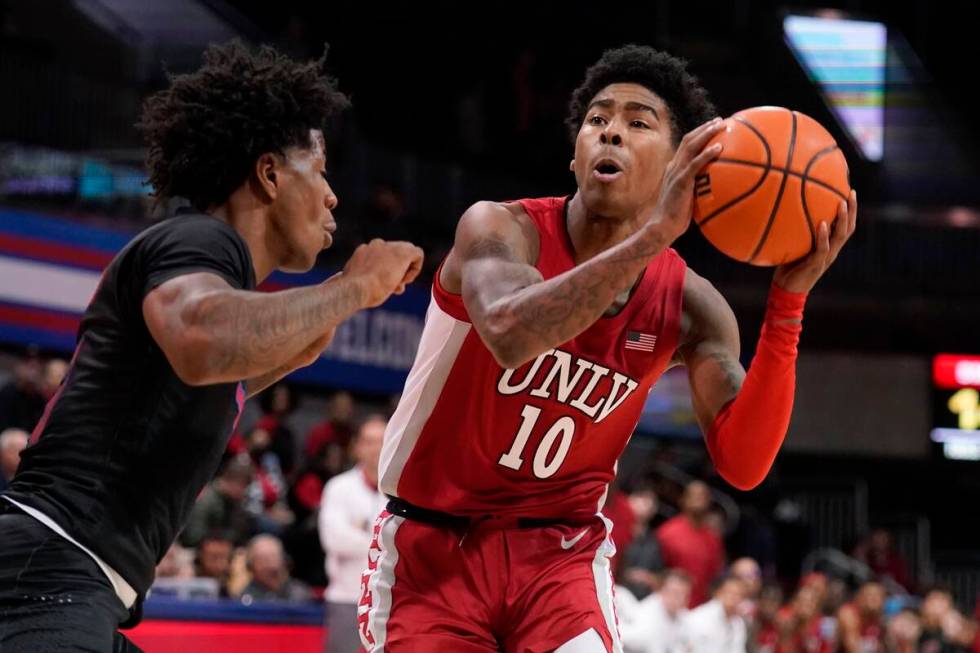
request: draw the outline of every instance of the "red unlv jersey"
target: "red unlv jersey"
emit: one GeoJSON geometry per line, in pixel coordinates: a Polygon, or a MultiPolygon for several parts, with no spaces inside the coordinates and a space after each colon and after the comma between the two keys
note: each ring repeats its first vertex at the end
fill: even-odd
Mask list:
{"type": "MultiPolygon", "coordinates": [[[[471,324],[461,296],[447,292],[436,279],[418,352],[399,404],[387,428],[380,464],[380,489],[417,506],[458,515],[497,515],[547,518],[566,517],[583,518],[594,515],[615,472],[615,465],[637,423],[648,392],[668,365],[677,345],[686,264],[674,250],[668,248],[649,263],[626,306],[615,316],[601,318],[580,335],[516,369],[501,369],[471,324]]],[[[546,280],[575,267],[565,223],[565,198],[546,198],[519,201],[540,234],[540,252],[536,266],[546,280]]]]}

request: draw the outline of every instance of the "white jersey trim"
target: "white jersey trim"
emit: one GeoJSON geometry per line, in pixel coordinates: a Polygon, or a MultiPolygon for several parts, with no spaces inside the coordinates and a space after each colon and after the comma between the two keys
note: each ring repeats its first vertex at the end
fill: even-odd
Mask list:
{"type": "Polygon", "coordinates": [[[386,430],[379,466],[379,487],[386,495],[397,496],[397,488],[405,465],[435,407],[462,346],[472,327],[469,323],[455,319],[442,309],[433,298],[427,311],[426,320],[415,361],[408,375],[402,396],[386,430]]]}

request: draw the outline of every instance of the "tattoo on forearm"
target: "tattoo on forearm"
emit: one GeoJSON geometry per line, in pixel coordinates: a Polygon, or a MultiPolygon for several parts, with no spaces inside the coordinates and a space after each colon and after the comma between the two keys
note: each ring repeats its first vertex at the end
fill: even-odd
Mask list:
{"type": "MultiPolygon", "coordinates": [[[[575,337],[602,316],[624,290],[628,290],[637,279],[652,256],[663,250],[663,244],[650,238],[629,240],[555,278],[539,283],[521,299],[510,303],[507,308],[513,319],[523,327],[520,332],[509,335],[509,346],[519,350],[536,349],[555,345],[575,337]],[[516,340],[524,336],[524,342],[516,340]]],[[[488,257],[506,260],[516,260],[516,256],[509,245],[498,240],[486,238],[473,243],[465,253],[469,259],[488,257]]]]}
{"type": "Polygon", "coordinates": [[[321,287],[310,287],[268,294],[252,293],[244,296],[239,292],[222,293],[202,301],[196,315],[196,323],[209,329],[216,334],[215,345],[209,353],[210,358],[208,368],[222,374],[240,374],[243,378],[279,366],[331,326],[335,326],[359,309],[362,299],[356,285],[337,283],[330,292],[321,287]]]}

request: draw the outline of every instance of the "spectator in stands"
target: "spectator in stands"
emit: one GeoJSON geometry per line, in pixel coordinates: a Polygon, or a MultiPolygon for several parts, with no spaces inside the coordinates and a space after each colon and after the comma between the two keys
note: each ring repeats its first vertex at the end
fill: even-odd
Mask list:
{"type": "MultiPolygon", "coordinates": [[[[327,404],[326,419],[312,427],[308,433],[304,449],[307,459],[314,459],[323,458],[323,452],[327,447],[332,447],[333,451],[341,454],[335,465],[330,465],[329,471],[334,475],[340,472],[346,464],[345,456],[353,433],[354,401],[352,395],[344,390],[333,395],[327,404]]],[[[336,453],[327,460],[335,460],[336,453]]]]}
{"type": "Polygon", "coordinates": [[[629,493],[629,502],[635,517],[632,541],[626,549],[623,558],[621,581],[635,597],[641,600],[657,589],[660,583],[659,576],[664,567],[659,544],[652,526],[652,521],[658,512],[659,506],[658,496],[650,485],[642,485],[629,493]]]}
{"type": "Polygon", "coordinates": [[[325,645],[325,653],[357,653],[360,649],[357,622],[357,605],[361,592],[361,576],[364,569],[376,519],[384,507],[387,498],[377,488],[379,458],[387,421],[381,415],[371,415],[358,428],[351,452],[357,464],[350,470],[331,479],[324,489],[319,516],[320,539],[326,555],[326,569],[329,582],[325,593],[327,638],[325,645]]]}
{"type": "Polygon", "coordinates": [[[885,653],[884,603],[886,598],[885,588],[880,582],[870,581],[863,584],[858,590],[853,600],[840,608],[837,613],[840,649],[841,653],[885,653]]]}
{"type": "Polygon", "coordinates": [[[827,627],[833,622],[825,621],[820,609],[820,589],[816,583],[808,582],[800,585],[791,604],[781,609],[777,615],[777,623],[780,634],[780,645],[778,650],[782,653],[832,653],[835,645],[834,633],[827,627]]]}
{"type": "Polygon", "coordinates": [[[29,436],[26,431],[16,428],[9,428],[0,432],[0,491],[5,490],[16,471],[19,465],[21,452],[28,446],[29,436]]]}
{"type": "Polygon", "coordinates": [[[887,530],[879,528],[874,530],[854,549],[853,556],[866,564],[878,578],[889,578],[907,590],[915,590],[909,572],[908,563],[895,547],[892,533],[887,530]]]}
{"type": "Polygon", "coordinates": [[[251,580],[242,593],[240,598],[244,604],[249,605],[256,601],[277,601],[300,602],[311,600],[312,596],[310,589],[300,582],[290,578],[284,551],[280,540],[273,535],[263,534],[255,537],[249,542],[246,552],[246,561],[251,580]]]}
{"type": "Polygon", "coordinates": [[[46,401],[50,399],[57,391],[68,370],[69,366],[65,360],[58,358],[50,359],[44,366],[41,382],[41,393],[46,401]]]}
{"type": "Polygon", "coordinates": [[[248,432],[243,442],[247,453],[252,462],[255,471],[253,479],[246,493],[245,508],[255,517],[258,530],[281,536],[284,528],[293,521],[293,516],[286,504],[287,485],[280,464],[278,455],[271,449],[272,441],[271,434],[264,428],[257,425],[248,432]]]}
{"type": "Polygon", "coordinates": [[[156,568],[155,575],[155,579],[189,579],[194,577],[193,553],[189,550],[175,542],[168,550],[164,557],[158,564],[156,568]]]}
{"type": "Polygon", "coordinates": [[[748,625],[748,645],[747,650],[751,653],[777,653],[780,649],[780,633],[777,621],[777,616],[783,602],[783,593],[779,585],[764,585],[761,590],[754,618],[748,625]]]}
{"type": "Polygon", "coordinates": [[[665,566],[683,569],[691,575],[693,583],[689,606],[694,607],[705,601],[710,584],[722,571],[725,559],[724,550],[721,538],[717,532],[704,523],[711,504],[710,490],[706,484],[700,481],[693,481],[686,486],[681,499],[681,513],[664,523],[656,533],[665,566]]]}
{"type": "Polygon", "coordinates": [[[614,578],[618,578],[623,568],[623,555],[632,539],[635,526],[635,517],[627,494],[620,487],[617,479],[608,486],[605,501],[601,508],[602,512],[612,524],[611,538],[615,551],[610,560],[610,565],[614,578]]]}
{"type": "Polygon", "coordinates": [[[228,596],[227,583],[230,570],[233,551],[233,543],[230,536],[226,533],[215,531],[206,535],[197,546],[195,565],[195,575],[198,577],[215,579],[219,583],[221,596],[228,596]]]}
{"type": "Polygon", "coordinates": [[[717,581],[712,600],[690,611],[683,620],[683,638],[688,651],[700,653],[742,653],[746,650],[747,634],[745,622],[739,614],[738,609],[745,596],[746,588],[741,580],[732,576],[726,576],[717,581]]]}
{"type": "Polygon", "coordinates": [[[0,388],[0,430],[11,428],[18,428],[29,432],[33,430],[43,413],[46,401],[41,389],[42,367],[40,360],[34,352],[16,363],[13,372],[13,379],[0,388]]]}
{"type": "Polygon", "coordinates": [[[922,629],[919,641],[919,653],[969,653],[971,644],[975,636],[975,629],[954,606],[951,592],[945,587],[935,587],[926,593],[921,608],[921,623],[922,629]]]}
{"type": "Polygon", "coordinates": [[[889,620],[886,629],[886,650],[890,653],[919,653],[918,643],[921,633],[921,622],[918,614],[914,609],[905,608],[889,620]]]}
{"type": "Polygon", "coordinates": [[[297,443],[293,433],[287,422],[295,406],[294,394],[286,383],[279,383],[259,396],[260,405],[263,412],[256,425],[266,431],[271,436],[270,450],[277,455],[283,474],[288,475],[293,471],[297,443]]]}
{"type": "Polygon", "coordinates": [[[692,584],[690,576],[682,570],[673,569],[666,572],[659,591],[646,597],[634,607],[629,623],[622,623],[620,627],[622,640],[625,650],[629,653],[680,653],[685,645],[683,624],[687,613],[687,607],[692,584]]]}
{"type": "Polygon", "coordinates": [[[254,473],[253,466],[248,456],[236,456],[225,463],[218,476],[205,490],[198,499],[191,512],[186,526],[180,537],[181,543],[185,546],[196,548],[207,533],[214,531],[226,531],[237,545],[243,543],[255,532],[255,519],[245,508],[243,504],[254,473]]]}
{"type": "Polygon", "coordinates": [[[947,643],[943,637],[943,624],[949,614],[954,610],[952,595],[948,589],[938,586],[929,590],[925,595],[920,609],[921,613],[921,633],[919,643],[920,650],[924,653],[939,653],[947,643]]]}

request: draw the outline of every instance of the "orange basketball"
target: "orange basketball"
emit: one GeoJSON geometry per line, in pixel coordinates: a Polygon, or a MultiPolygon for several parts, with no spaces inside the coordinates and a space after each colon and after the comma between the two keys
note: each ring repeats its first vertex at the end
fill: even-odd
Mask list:
{"type": "Polygon", "coordinates": [[[839,203],[850,195],[847,161],[832,136],[816,121],[801,113],[778,107],[755,107],[736,113],[725,121],[725,128],[708,145],[721,141],[724,147],[719,158],[704,168],[695,180],[694,219],[707,239],[722,252],[737,260],[761,266],[779,265],[806,256],[815,246],[817,230],[821,222],[831,223],[836,219],[839,203]]]}

